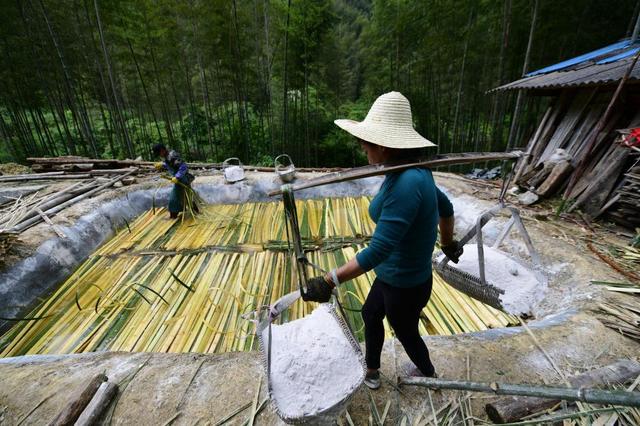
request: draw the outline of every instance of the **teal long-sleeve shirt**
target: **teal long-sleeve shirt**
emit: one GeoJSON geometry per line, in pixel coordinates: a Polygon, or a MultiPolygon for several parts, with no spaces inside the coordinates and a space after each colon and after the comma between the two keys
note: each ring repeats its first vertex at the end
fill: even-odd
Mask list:
{"type": "Polygon", "coordinates": [[[369,213],[376,226],[370,245],[355,256],[359,265],[365,272],[374,269],[378,278],[390,285],[397,287],[412,287],[425,283],[432,273],[431,259],[437,236],[437,230],[440,217],[449,217],[454,214],[453,207],[446,195],[436,187],[431,171],[427,169],[412,168],[404,171],[388,174],[385,179],[378,193],[372,200],[369,207],[369,213]]]}

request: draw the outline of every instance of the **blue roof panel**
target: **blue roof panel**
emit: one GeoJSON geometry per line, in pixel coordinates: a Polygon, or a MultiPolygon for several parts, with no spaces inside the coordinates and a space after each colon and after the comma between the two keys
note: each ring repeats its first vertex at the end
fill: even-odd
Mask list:
{"type": "Polygon", "coordinates": [[[636,47],[638,48],[632,48],[625,51],[621,53],[604,59],[597,62],[597,64],[605,64],[617,61],[631,56],[635,54],[639,51],[640,51],[640,47],[636,47]]]}
{"type": "Polygon", "coordinates": [[[630,45],[630,40],[627,39],[596,50],[556,64],[526,74],[526,77],[549,73],[554,71],[558,71],[602,56],[620,49],[624,49],[630,45]]]}

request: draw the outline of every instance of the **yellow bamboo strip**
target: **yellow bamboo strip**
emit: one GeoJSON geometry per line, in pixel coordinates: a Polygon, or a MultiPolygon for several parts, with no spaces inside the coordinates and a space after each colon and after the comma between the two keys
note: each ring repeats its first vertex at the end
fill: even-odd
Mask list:
{"type": "MultiPolygon", "coordinates": [[[[205,206],[199,219],[169,220],[165,209],[145,212],[98,249],[54,293],[29,315],[47,317],[43,320],[18,322],[0,341],[0,356],[12,356],[27,353],[64,353],[96,350],[220,352],[255,348],[253,325],[241,319],[240,315],[272,302],[298,286],[292,257],[284,251],[261,250],[264,244],[273,241],[286,248],[286,233],[281,202],[205,206]],[[244,253],[220,251],[188,253],[201,247],[258,248],[258,252],[244,253]],[[194,291],[188,290],[173,277],[172,271],[194,291]],[[178,251],[168,256],[161,255],[162,250],[178,251]],[[134,253],[142,251],[152,253],[142,256],[134,253]]],[[[512,325],[517,319],[474,300],[452,288],[434,274],[433,294],[418,325],[421,333],[448,334],[512,325]]],[[[318,200],[297,200],[297,206],[304,239],[315,241],[324,238],[345,238],[371,235],[375,227],[368,215],[370,198],[365,196],[318,200]]],[[[349,306],[359,308],[365,300],[374,278],[372,271],[340,288],[341,299],[349,306]]],[[[327,252],[309,252],[309,258],[324,269],[329,270],[354,256],[363,246],[354,245],[327,252]]],[[[290,321],[308,314],[316,306],[299,300],[283,316],[283,320],[290,321]]],[[[348,311],[347,315],[362,329],[360,313],[348,311]]],[[[392,331],[385,320],[385,334],[391,337],[392,331]]]]}

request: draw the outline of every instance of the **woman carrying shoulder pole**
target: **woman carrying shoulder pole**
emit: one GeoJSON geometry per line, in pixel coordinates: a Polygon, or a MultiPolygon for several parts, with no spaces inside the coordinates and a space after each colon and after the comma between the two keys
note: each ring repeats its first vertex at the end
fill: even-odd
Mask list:
{"type": "MultiPolygon", "coordinates": [[[[422,168],[412,168],[402,171],[388,173],[378,193],[371,201],[369,213],[376,226],[370,245],[349,261],[325,276],[311,278],[305,300],[327,302],[334,287],[374,269],[376,277],[361,311],[365,326],[365,339],[367,372],[365,384],[374,390],[380,386],[380,358],[384,340],[383,318],[387,319],[420,375],[435,377],[436,373],[427,348],[419,333],[419,315],[430,298],[432,286],[431,259],[439,226],[441,247],[450,259],[456,263],[463,250],[453,238],[454,218],[453,207],[446,195],[437,188],[430,170],[422,168]]],[[[424,148],[437,146],[414,131],[409,101],[397,91],[379,96],[362,122],[345,119],[335,120],[336,125],[355,136],[367,155],[369,164],[418,158],[424,148]]]]}

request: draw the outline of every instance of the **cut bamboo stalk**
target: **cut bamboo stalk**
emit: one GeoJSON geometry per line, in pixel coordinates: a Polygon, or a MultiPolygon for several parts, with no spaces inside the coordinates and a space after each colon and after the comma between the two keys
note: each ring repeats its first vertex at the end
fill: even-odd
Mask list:
{"type": "MultiPolygon", "coordinates": [[[[127,176],[133,173],[133,171],[124,174],[110,180],[106,183],[62,203],[45,211],[48,216],[50,216],[58,212],[75,203],[93,195],[94,194],[112,185],[127,176]]],[[[14,232],[21,232],[39,222],[41,218],[38,216],[22,222],[11,229],[14,232]]]]}
{"type": "Polygon", "coordinates": [[[111,382],[103,382],[100,386],[87,406],[76,421],[74,426],[91,426],[96,425],[118,391],[118,386],[111,382]]]}
{"type": "MultiPolygon", "coordinates": [[[[486,410],[491,420],[500,423],[513,422],[533,413],[537,413],[550,408],[557,404],[561,400],[557,399],[530,397],[506,397],[486,405],[486,410]]],[[[634,379],[640,375],[640,364],[630,360],[619,361],[619,362],[568,378],[570,385],[575,388],[592,387],[604,385],[616,385],[625,383],[634,379]]]]}
{"type": "Polygon", "coordinates": [[[0,176],[0,182],[20,182],[42,180],[54,180],[77,179],[87,179],[92,177],[91,174],[75,174],[71,175],[67,174],[62,174],[65,172],[55,172],[60,174],[53,175],[44,174],[17,175],[0,176]]]}
{"type": "Polygon", "coordinates": [[[36,207],[36,211],[40,216],[53,230],[60,238],[66,238],[66,236],[58,226],[54,224],[51,220],[41,209],[37,208],[36,207]]]}
{"type": "Polygon", "coordinates": [[[498,395],[512,395],[545,398],[555,400],[578,401],[597,404],[606,404],[636,407],[640,407],[640,392],[630,392],[622,390],[605,390],[589,388],[582,388],[576,389],[564,387],[541,386],[501,383],[488,383],[465,381],[446,380],[434,378],[420,377],[399,377],[399,385],[405,385],[425,387],[432,389],[446,389],[490,393],[498,395]]]}
{"type": "Polygon", "coordinates": [[[92,378],[76,396],[72,400],[49,424],[51,426],[62,426],[73,425],[85,408],[89,403],[101,384],[107,380],[107,377],[103,374],[98,374],[92,378]]]}
{"type": "MultiPolygon", "coordinates": [[[[283,215],[280,203],[266,203],[207,206],[201,220],[180,222],[170,221],[163,217],[165,211],[144,213],[130,224],[130,230],[123,229],[101,247],[40,307],[29,316],[54,316],[38,321],[20,322],[0,340],[2,357],[30,353],[65,353],[103,350],[201,352],[219,352],[256,349],[257,343],[250,324],[239,319],[239,315],[271,303],[296,287],[296,276],[290,273],[291,260],[287,254],[283,215]],[[260,251],[224,250],[246,244],[259,244],[260,251]],[[191,247],[214,247],[222,251],[193,251],[191,247]],[[190,291],[176,281],[172,272],[195,291],[190,291]],[[148,298],[147,303],[132,287],[148,298]],[[269,248],[268,241],[273,242],[275,248],[269,248]]],[[[300,201],[297,205],[303,234],[311,241],[305,247],[316,246],[321,249],[309,252],[309,259],[328,270],[354,257],[364,246],[362,241],[350,239],[356,231],[368,236],[374,227],[366,213],[369,197],[340,199],[300,201]],[[343,247],[339,241],[348,241],[343,247]]],[[[447,334],[515,324],[515,318],[481,304],[450,288],[434,274],[433,297],[419,323],[420,333],[447,334]]],[[[374,277],[371,272],[343,285],[340,292],[346,307],[358,310],[366,298],[374,277]]],[[[316,305],[298,301],[282,317],[282,321],[294,320],[308,314],[316,305]]],[[[361,339],[363,323],[358,311],[348,311],[346,314],[361,339]]],[[[385,336],[392,336],[389,326],[385,321],[385,336]]]]}

